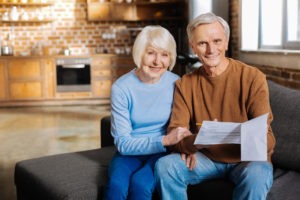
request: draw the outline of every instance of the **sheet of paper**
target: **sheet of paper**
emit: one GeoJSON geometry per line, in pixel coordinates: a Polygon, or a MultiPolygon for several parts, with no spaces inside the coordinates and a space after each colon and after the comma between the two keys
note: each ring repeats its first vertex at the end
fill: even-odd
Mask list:
{"type": "Polygon", "coordinates": [[[243,123],[222,122],[208,121],[203,121],[202,125],[195,140],[194,144],[201,144],[205,145],[218,144],[241,144],[241,161],[267,161],[267,123],[268,113],[265,114],[260,116],[243,123]]]}
{"type": "Polygon", "coordinates": [[[208,121],[203,121],[202,125],[195,140],[194,144],[201,144],[205,145],[214,144],[229,144],[227,143],[236,144],[240,144],[240,139],[241,139],[240,135],[241,123],[222,122],[208,121]]]}
{"type": "Polygon", "coordinates": [[[267,125],[268,113],[263,115],[256,118],[250,120],[241,124],[241,160],[244,161],[266,161],[267,159],[267,125]]]}

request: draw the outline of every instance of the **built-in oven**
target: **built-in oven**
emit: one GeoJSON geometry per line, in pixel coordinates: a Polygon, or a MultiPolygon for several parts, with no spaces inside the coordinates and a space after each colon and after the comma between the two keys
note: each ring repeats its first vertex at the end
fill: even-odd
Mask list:
{"type": "Polygon", "coordinates": [[[57,58],[56,61],[56,77],[57,85],[56,91],[59,92],[72,92],[91,91],[91,71],[90,67],[91,59],[89,58],[57,58]]]}

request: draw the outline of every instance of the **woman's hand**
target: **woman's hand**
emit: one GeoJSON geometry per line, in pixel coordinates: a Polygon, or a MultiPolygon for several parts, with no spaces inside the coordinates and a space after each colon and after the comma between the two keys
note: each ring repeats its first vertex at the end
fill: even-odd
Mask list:
{"type": "Polygon", "coordinates": [[[169,146],[177,144],[178,142],[187,136],[192,135],[192,133],[187,129],[182,127],[178,127],[173,129],[165,136],[164,135],[162,142],[163,146],[169,146]]]}
{"type": "Polygon", "coordinates": [[[196,153],[187,155],[188,154],[182,153],[181,154],[181,158],[183,161],[186,160],[186,166],[191,170],[193,170],[196,166],[197,162],[196,157],[196,153]]]}

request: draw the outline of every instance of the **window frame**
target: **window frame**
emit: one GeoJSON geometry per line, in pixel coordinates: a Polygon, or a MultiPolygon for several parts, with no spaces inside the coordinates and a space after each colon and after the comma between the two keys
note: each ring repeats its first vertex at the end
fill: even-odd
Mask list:
{"type": "Polygon", "coordinates": [[[258,3],[258,10],[259,8],[258,15],[258,33],[257,50],[261,50],[268,49],[273,50],[277,49],[288,50],[300,50],[300,41],[288,41],[287,34],[288,30],[287,13],[288,15],[287,8],[287,1],[289,0],[282,0],[282,23],[281,32],[282,30],[281,36],[282,34],[281,41],[281,45],[263,45],[262,42],[262,1],[264,0],[259,0],[258,3]]]}

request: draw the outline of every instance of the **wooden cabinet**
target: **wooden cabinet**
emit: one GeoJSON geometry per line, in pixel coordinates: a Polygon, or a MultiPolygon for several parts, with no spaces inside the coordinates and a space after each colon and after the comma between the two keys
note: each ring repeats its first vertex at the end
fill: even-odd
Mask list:
{"type": "Polygon", "coordinates": [[[0,58],[0,106],[11,106],[42,105],[55,105],[78,104],[82,104],[86,103],[91,104],[106,104],[110,102],[111,86],[115,80],[135,67],[132,57],[109,54],[90,55],[91,61],[91,91],[57,92],[56,89],[56,57],[44,56],[21,57],[9,56],[0,58]]]}
{"type": "Polygon", "coordinates": [[[50,58],[49,58],[41,60],[43,61],[42,63],[44,66],[44,73],[43,77],[44,81],[43,83],[44,83],[43,87],[44,93],[44,98],[50,98],[48,99],[54,98],[55,92],[55,84],[56,86],[55,77],[56,72],[55,67],[55,63],[54,59],[50,58]]]}
{"type": "Polygon", "coordinates": [[[133,61],[133,58],[129,56],[117,56],[113,58],[112,72],[113,76],[112,75],[113,81],[114,81],[120,77],[121,76],[127,73],[136,67],[133,61]]]}
{"type": "Polygon", "coordinates": [[[6,100],[8,98],[7,89],[7,71],[6,62],[1,60],[0,61],[0,100],[6,100]]]}
{"type": "Polygon", "coordinates": [[[10,88],[11,94],[10,92],[11,99],[15,100],[33,99],[38,99],[42,97],[42,86],[41,82],[37,81],[28,81],[24,82],[20,81],[22,82],[14,82],[10,83],[10,88]]]}
{"type": "Polygon", "coordinates": [[[9,63],[9,75],[10,79],[39,79],[41,76],[41,67],[40,60],[38,59],[20,59],[16,60],[10,60],[9,63]]]}
{"type": "Polygon", "coordinates": [[[112,80],[111,79],[108,79],[104,80],[95,80],[93,83],[93,95],[96,97],[105,97],[109,98],[110,96],[111,88],[112,84],[112,80]]]}
{"type": "Polygon", "coordinates": [[[42,74],[41,63],[40,59],[18,59],[16,60],[11,60],[8,62],[9,74],[9,82],[10,98],[15,100],[18,99],[38,99],[42,98],[43,94],[42,87],[42,74]]]}
{"type": "Polygon", "coordinates": [[[131,3],[126,3],[125,1],[121,3],[113,2],[100,2],[97,0],[87,0],[88,10],[88,20],[93,21],[99,21],[97,20],[106,21],[129,21],[152,20],[165,20],[182,19],[186,18],[186,4],[185,0],[169,0],[147,1],[134,1],[131,3]]]}
{"type": "Polygon", "coordinates": [[[94,97],[100,97],[109,98],[112,84],[112,57],[110,56],[94,56],[93,55],[91,64],[92,86],[92,92],[94,97]]]}
{"type": "Polygon", "coordinates": [[[53,99],[54,96],[55,78],[54,58],[42,58],[38,57],[34,58],[30,57],[29,58],[15,57],[10,57],[6,59],[1,58],[0,63],[0,100],[1,102],[5,101],[9,103],[14,101],[31,100],[40,100],[53,99]]]}

